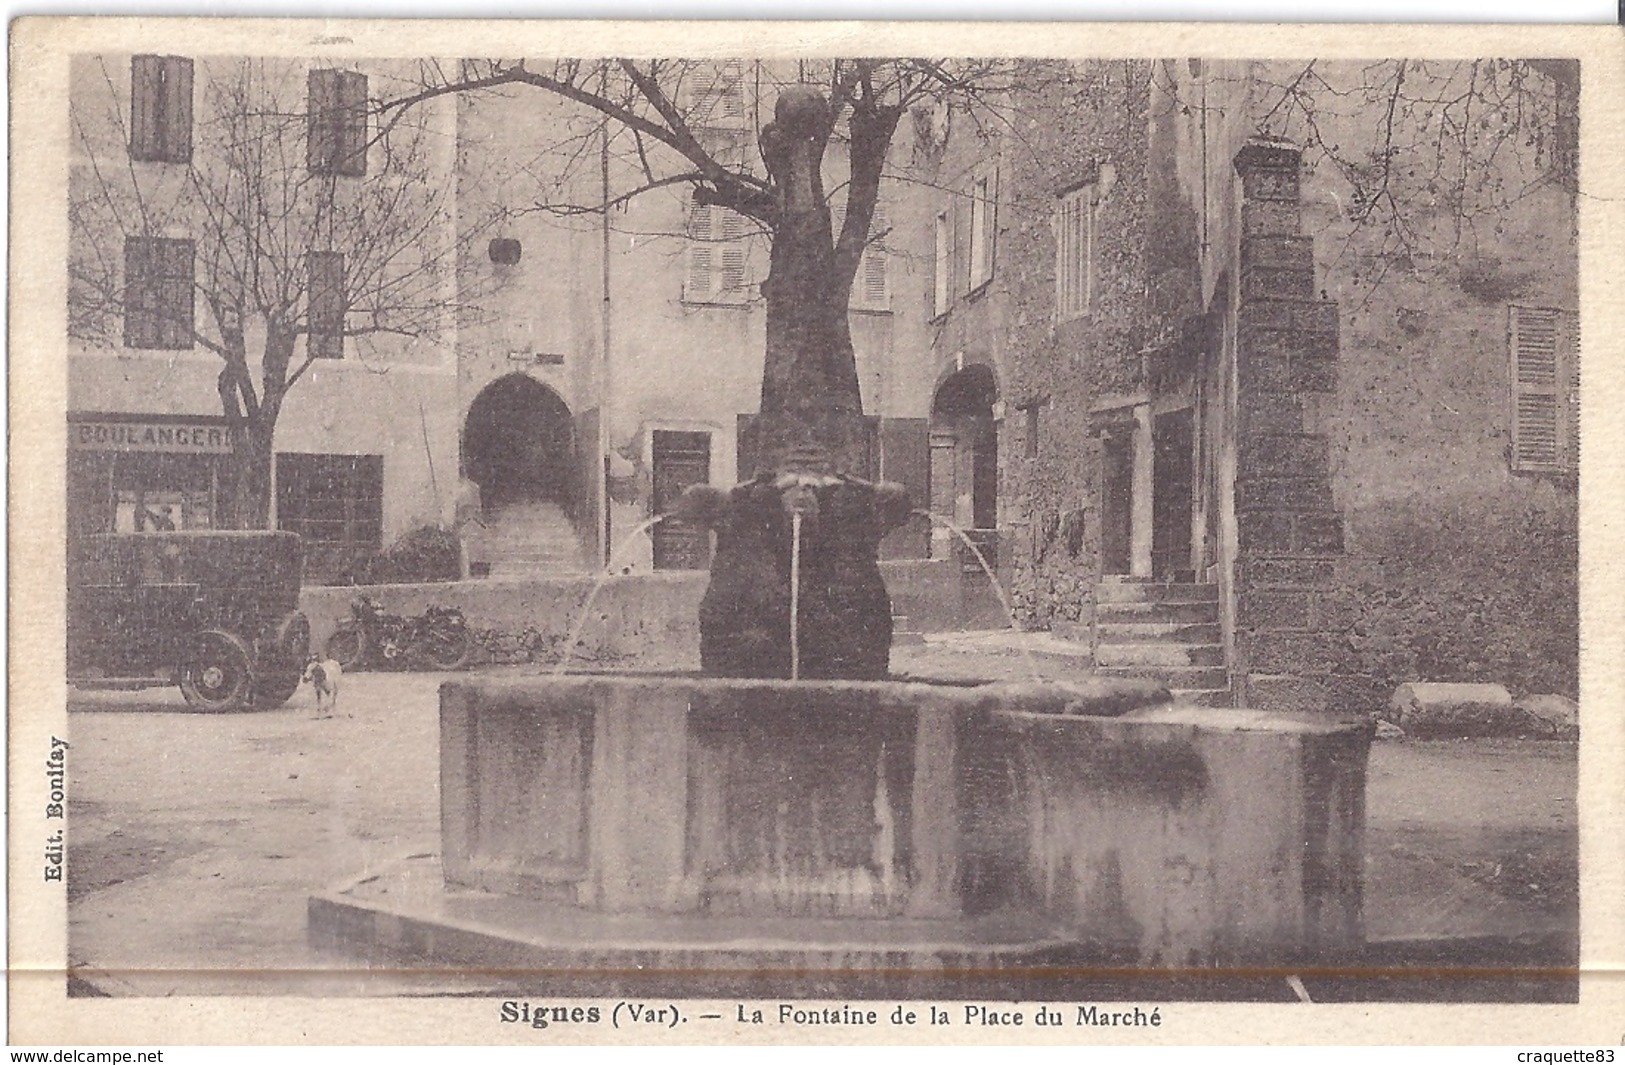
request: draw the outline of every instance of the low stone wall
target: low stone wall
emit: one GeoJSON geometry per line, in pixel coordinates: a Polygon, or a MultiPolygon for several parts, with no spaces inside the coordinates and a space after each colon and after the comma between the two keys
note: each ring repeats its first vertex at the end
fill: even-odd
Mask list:
{"type": "MultiPolygon", "coordinates": [[[[480,647],[475,662],[556,662],[595,582],[593,577],[487,579],[458,582],[347,587],[305,587],[299,605],[312,622],[312,647],[320,648],[339,623],[349,617],[349,602],[361,592],[374,596],[388,612],[416,616],[432,605],[453,606],[463,611],[480,647]]],[[[591,618],[583,627],[573,660],[634,665],[650,668],[693,668],[699,661],[698,609],[709,575],[703,571],[668,571],[609,577],[591,602],[591,618]]],[[[998,627],[1003,615],[985,580],[963,577],[956,562],[911,560],[880,563],[896,612],[909,615],[909,627],[917,631],[947,631],[967,627],[998,627]]]]}

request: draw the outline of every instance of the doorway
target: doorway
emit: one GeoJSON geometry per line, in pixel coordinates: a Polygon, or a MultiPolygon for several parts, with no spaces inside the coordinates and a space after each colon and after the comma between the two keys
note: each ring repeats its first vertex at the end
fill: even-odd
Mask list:
{"type": "Polygon", "coordinates": [[[479,486],[483,509],[487,515],[517,504],[554,503],[566,514],[574,514],[578,499],[573,425],[570,410],[551,388],[523,374],[514,373],[494,381],[479,394],[469,408],[463,432],[463,459],[466,475],[479,486]]]}
{"type": "Polygon", "coordinates": [[[1153,423],[1152,576],[1159,581],[1193,582],[1192,545],[1194,456],[1193,412],[1189,407],[1156,416],[1153,423]]]}
{"type": "MultiPolygon", "coordinates": [[[[710,433],[654,430],[652,440],[653,488],[653,510],[656,515],[670,513],[690,485],[710,483],[710,433]]],[[[654,526],[652,532],[654,569],[703,569],[708,567],[710,555],[710,534],[706,529],[669,518],[654,526]]]]}
{"type": "Polygon", "coordinates": [[[997,432],[992,409],[998,390],[990,368],[976,365],[952,374],[939,388],[934,398],[929,429],[931,464],[929,474],[932,511],[966,530],[993,531],[997,523],[997,432]]]}

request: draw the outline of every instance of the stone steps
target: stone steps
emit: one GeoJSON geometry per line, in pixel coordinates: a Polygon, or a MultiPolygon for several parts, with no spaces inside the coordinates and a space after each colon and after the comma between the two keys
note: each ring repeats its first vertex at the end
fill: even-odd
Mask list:
{"type": "Polygon", "coordinates": [[[1095,650],[1096,663],[1101,666],[1201,666],[1224,665],[1223,647],[1217,644],[1155,643],[1137,643],[1101,642],[1095,650]]]}
{"type": "Polygon", "coordinates": [[[1217,624],[1217,602],[1191,601],[1157,602],[1107,602],[1097,602],[1096,615],[1097,624],[1217,624]]]}
{"type": "Polygon", "coordinates": [[[540,502],[505,506],[488,518],[471,551],[471,559],[486,565],[489,575],[498,578],[517,578],[539,576],[565,576],[585,573],[590,569],[579,536],[558,504],[540,502]]]}
{"type": "Polygon", "coordinates": [[[1172,583],[1120,578],[1107,580],[1097,586],[1095,665],[1099,674],[1150,679],[1164,683],[1181,701],[1203,706],[1229,706],[1230,694],[1220,633],[1218,587],[1212,584],[1172,583]]]}
{"type": "Polygon", "coordinates": [[[1129,622],[1114,621],[1099,624],[1099,643],[1152,643],[1207,644],[1218,643],[1220,639],[1220,628],[1217,622],[1190,623],[1153,621],[1137,621],[1129,622]]]}
{"type": "Polygon", "coordinates": [[[1096,672],[1105,676],[1157,680],[1173,690],[1215,690],[1223,688],[1228,684],[1228,675],[1224,666],[1190,665],[1097,665],[1096,672]]]}

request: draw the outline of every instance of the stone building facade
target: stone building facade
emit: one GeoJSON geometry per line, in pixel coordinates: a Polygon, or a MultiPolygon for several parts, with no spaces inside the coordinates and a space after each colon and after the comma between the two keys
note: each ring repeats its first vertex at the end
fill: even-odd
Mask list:
{"type": "MultiPolygon", "coordinates": [[[[996,161],[999,185],[993,278],[950,309],[928,341],[937,366],[986,361],[993,373],[1000,562],[1024,623],[1090,643],[1102,670],[1157,675],[1203,699],[1285,709],[1373,709],[1399,681],[1488,680],[1524,690],[1575,692],[1577,655],[1576,510],[1578,352],[1573,123],[1576,76],[1565,64],[1399,64],[1420,99],[1471,75],[1479,86],[1496,77],[1522,100],[1519,152],[1492,151],[1512,105],[1437,152],[1452,173],[1480,175],[1452,183],[1394,151],[1391,224],[1374,226],[1367,196],[1384,158],[1367,147],[1363,169],[1332,153],[1379,128],[1369,65],[1319,64],[1327,99],[1366,101],[1325,107],[1308,133],[1313,97],[1280,107],[1289,66],[1184,62],[1035,64],[1001,136],[948,145],[936,186],[996,161]]],[[[1426,107],[1400,117],[1424,132],[1426,107]]]]}

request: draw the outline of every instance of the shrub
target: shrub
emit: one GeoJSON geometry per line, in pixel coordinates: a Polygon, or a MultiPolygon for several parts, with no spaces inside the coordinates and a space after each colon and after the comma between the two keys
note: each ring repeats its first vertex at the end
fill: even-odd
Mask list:
{"type": "Polygon", "coordinates": [[[358,567],[361,583],[374,584],[438,582],[458,580],[460,576],[458,538],[453,531],[437,526],[423,525],[410,531],[358,567]]]}

